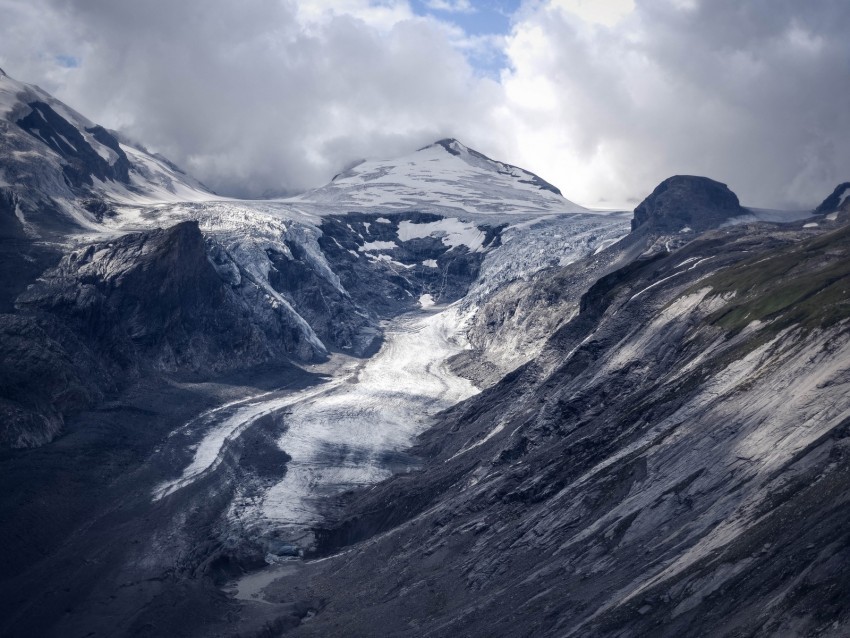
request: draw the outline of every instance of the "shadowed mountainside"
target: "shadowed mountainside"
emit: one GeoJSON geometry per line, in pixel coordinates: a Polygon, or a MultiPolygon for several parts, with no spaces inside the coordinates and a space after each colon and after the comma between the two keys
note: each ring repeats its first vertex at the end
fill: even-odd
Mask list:
{"type": "Polygon", "coordinates": [[[294,581],[311,583],[304,593],[327,602],[316,617],[292,635],[374,635],[376,625],[386,634],[415,635],[773,636],[778,634],[840,636],[847,621],[844,604],[850,585],[842,566],[850,558],[846,531],[850,405],[846,391],[850,366],[850,228],[833,219],[818,226],[750,224],[706,232],[674,251],[652,250],[597,280],[581,297],[577,314],[553,334],[538,356],[479,395],[447,411],[416,448],[424,467],[351,497],[348,515],[322,532],[329,560],[309,564],[267,590],[266,601],[291,596],[294,581]]]}

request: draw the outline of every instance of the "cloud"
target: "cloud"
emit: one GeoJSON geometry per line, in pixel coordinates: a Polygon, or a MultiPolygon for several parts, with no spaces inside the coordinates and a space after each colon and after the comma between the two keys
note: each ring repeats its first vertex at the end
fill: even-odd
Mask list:
{"type": "Polygon", "coordinates": [[[634,0],[552,0],[551,7],[559,8],[574,14],[587,22],[600,24],[608,26],[614,26],[633,11],[635,7],[634,0]]]}
{"type": "Polygon", "coordinates": [[[424,4],[428,8],[432,10],[453,13],[474,13],[476,9],[469,0],[426,0],[424,4]]]}
{"type": "MultiPolygon", "coordinates": [[[[236,5],[228,0],[176,3],[166,0],[126,3],[109,0],[80,0],[67,10],[64,3],[41,0],[37,11],[46,33],[56,33],[67,23],[77,32],[74,54],[82,64],[53,81],[57,96],[104,125],[116,127],[170,157],[220,192],[254,196],[270,191],[297,190],[323,183],[354,157],[398,155],[443,136],[462,134],[455,122],[469,122],[492,101],[499,88],[494,81],[477,78],[463,54],[450,43],[456,32],[436,20],[416,17],[404,2],[284,3],[273,0],[247,0],[236,5]]],[[[7,61],[8,72],[19,77],[39,77],[39,58],[20,65],[7,61]]]]}
{"type": "MultiPolygon", "coordinates": [[[[121,130],[169,156],[221,193],[245,195],[318,186],[353,159],[397,156],[443,136],[454,136],[490,155],[530,169],[561,187],[567,196],[586,205],[620,204],[644,197],[661,180],[675,173],[701,173],[726,182],[750,205],[810,206],[850,175],[850,147],[845,140],[850,124],[850,40],[850,4],[843,0],[604,0],[528,0],[513,17],[511,32],[477,39],[459,26],[479,14],[445,14],[439,18],[418,16],[407,0],[244,0],[114,2],[110,0],[0,0],[0,66],[17,78],[38,83],[96,121],[121,130]],[[484,57],[489,65],[504,60],[504,69],[481,71],[484,57]]],[[[444,2],[459,10],[472,3],[444,2]]]]}
{"type": "Polygon", "coordinates": [[[850,84],[840,79],[850,77],[850,43],[845,35],[850,24],[850,4],[841,0],[801,3],[790,0],[638,0],[633,11],[606,25],[563,9],[564,2],[551,2],[526,13],[509,40],[507,50],[513,69],[503,75],[508,129],[515,131],[513,154],[533,170],[537,169],[579,201],[623,201],[644,196],[661,180],[674,173],[704,174],[728,183],[748,204],[768,206],[810,206],[850,175],[850,150],[845,133],[850,130],[850,84]]]}

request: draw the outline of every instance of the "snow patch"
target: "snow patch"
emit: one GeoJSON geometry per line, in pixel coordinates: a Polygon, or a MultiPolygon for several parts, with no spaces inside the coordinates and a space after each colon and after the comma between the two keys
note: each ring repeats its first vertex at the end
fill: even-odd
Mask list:
{"type": "Polygon", "coordinates": [[[359,252],[373,251],[394,249],[398,246],[395,242],[387,241],[373,241],[362,244],[363,245],[357,248],[359,252]]]}
{"type": "Polygon", "coordinates": [[[466,246],[472,252],[482,251],[485,234],[474,223],[462,221],[456,218],[445,218],[433,222],[417,223],[406,220],[399,223],[398,236],[400,241],[404,242],[413,239],[429,237],[441,238],[443,244],[451,248],[459,246],[466,246]]]}
{"type": "Polygon", "coordinates": [[[392,259],[389,255],[383,254],[374,255],[367,252],[366,257],[372,262],[382,262],[396,267],[397,268],[410,269],[415,266],[402,263],[392,259]]]}

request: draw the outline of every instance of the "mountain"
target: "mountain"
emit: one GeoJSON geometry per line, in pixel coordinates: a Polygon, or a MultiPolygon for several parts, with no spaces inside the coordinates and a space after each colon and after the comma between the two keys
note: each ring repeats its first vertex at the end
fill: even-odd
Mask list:
{"type": "Polygon", "coordinates": [[[706,177],[678,175],[664,181],[631,213],[600,213],[576,208],[541,178],[445,139],[401,159],[357,164],[324,187],[291,199],[248,201],[217,197],[163,159],[86,120],[42,91],[4,76],[0,77],[0,267],[0,537],[0,635],[221,636],[517,636],[846,635],[848,455],[850,341],[848,184],[842,184],[813,212],[744,209],[730,188],[706,177]]]}
{"type": "MultiPolygon", "coordinates": [[[[342,515],[320,530],[319,558],[264,590],[263,600],[285,610],[292,598],[318,611],[290,635],[373,635],[377,626],[386,635],[547,636],[707,636],[844,635],[847,621],[843,602],[848,592],[846,528],[848,475],[847,441],[850,407],[846,392],[850,347],[848,226],[835,219],[817,224],[741,224],[701,233],[676,249],[653,250],[670,236],[646,237],[639,229],[603,252],[612,253],[602,269],[589,257],[530,281],[523,305],[529,319],[554,307],[563,320],[551,321],[538,355],[479,394],[444,412],[418,442],[419,469],[349,496],[342,515]]],[[[662,212],[656,228],[679,228],[680,212],[671,207],[662,212]]],[[[727,207],[721,199],[705,216],[720,223],[727,207]]],[[[486,316],[505,316],[492,308],[486,316]]]]}
{"type": "Polygon", "coordinates": [[[830,196],[825,199],[814,211],[815,214],[830,216],[834,216],[833,221],[838,215],[850,213],[850,182],[846,182],[839,185],[830,196]]]}
{"type": "Polygon", "coordinates": [[[97,125],[37,87],[16,81],[4,73],[0,73],[0,200],[0,233],[4,236],[55,239],[65,237],[70,229],[96,230],[103,217],[113,214],[112,205],[116,202],[142,204],[153,202],[215,199],[214,195],[167,160],[125,140],[118,134],[97,125]]]}
{"type": "Polygon", "coordinates": [[[726,185],[704,177],[692,176],[675,176],[665,180],[635,209],[632,224],[632,230],[645,228],[672,233],[683,231],[700,232],[747,215],[749,211],[741,206],[737,197],[726,185]]]}
{"type": "Polygon", "coordinates": [[[407,156],[391,160],[364,161],[337,175],[328,185],[307,192],[290,200],[295,204],[341,211],[358,211],[379,210],[388,211],[425,210],[436,212],[492,214],[586,212],[583,208],[563,198],[557,188],[536,175],[517,167],[491,159],[453,139],[442,139],[407,156]]]}
{"type": "MultiPolygon", "coordinates": [[[[95,405],[146,377],[187,372],[220,375],[277,361],[316,362],[336,351],[361,356],[380,344],[382,320],[420,307],[420,299],[443,304],[464,297],[486,257],[517,233],[546,238],[546,233],[510,227],[496,215],[464,212],[444,197],[432,206],[422,199],[417,211],[397,212],[410,206],[406,191],[386,190],[387,183],[367,181],[360,191],[378,193],[383,206],[366,213],[339,216],[337,207],[319,206],[319,216],[305,211],[304,203],[235,200],[217,197],[166,160],[93,123],[37,87],[0,75],[0,261],[6,273],[0,293],[0,311],[8,313],[8,360],[16,370],[0,394],[6,420],[0,439],[5,446],[41,445],[60,433],[65,415],[95,405]],[[26,354],[47,333],[51,343],[38,363],[26,354]],[[55,384],[40,384],[45,369],[58,371],[55,384]],[[62,378],[80,390],[61,395],[62,378]]],[[[521,224],[545,209],[550,213],[538,226],[576,225],[584,228],[581,243],[548,242],[543,254],[512,267],[530,271],[570,255],[591,251],[620,227],[620,219],[563,215],[572,206],[550,185],[525,171],[487,158],[453,140],[444,140],[395,163],[382,163],[380,171],[420,185],[442,174],[439,189],[449,189],[454,197],[511,201],[528,209],[511,211],[521,224]]],[[[351,171],[325,188],[334,189],[355,179],[351,171]]]]}

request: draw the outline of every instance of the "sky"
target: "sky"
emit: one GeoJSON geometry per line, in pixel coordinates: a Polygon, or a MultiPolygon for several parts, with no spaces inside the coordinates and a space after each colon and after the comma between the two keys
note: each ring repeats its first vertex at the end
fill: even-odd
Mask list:
{"type": "Polygon", "coordinates": [[[398,157],[443,137],[454,137],[489,156],[527,168],[560,187],[567,199],[595,208],[632,208],[665,178],[675,174],[705,175],[728,184],[746,205],[773,208],[808,208],[820,202],[837,184],[850,179],[850,2],[844,0],[283,0],[0,0],[0,67],[16,79],[37,84],[93,120],[166,155],[219,193],[240,196],[293,193],[321,185],[354,160],[398,157]]]}

